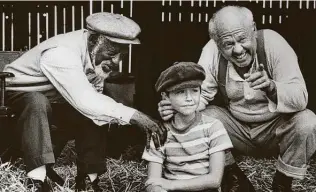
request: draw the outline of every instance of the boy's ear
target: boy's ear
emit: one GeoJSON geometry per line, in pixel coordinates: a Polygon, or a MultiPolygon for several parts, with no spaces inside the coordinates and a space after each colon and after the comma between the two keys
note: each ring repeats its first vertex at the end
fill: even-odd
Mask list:
{"type": "Polygon", "coordinates": [[[168,100],[168,97],[166,92],[161,92],[161,96],[163,100],[168,100]]]}

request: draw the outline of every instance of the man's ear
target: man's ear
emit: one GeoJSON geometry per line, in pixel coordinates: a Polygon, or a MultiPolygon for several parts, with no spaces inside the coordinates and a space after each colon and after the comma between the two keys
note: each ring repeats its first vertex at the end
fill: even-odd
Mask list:
{"type": "Polygon", "coordinates": [[[163,100],[169,100],[169,98],[166,92],[161,92],[161,96],[163,100]]]}
{"type": "Polygon", "coordinates": [[[254,22],[253,21],[253,25],[252,29],[253,31],[257,31],[256,23],[254,22]]]}

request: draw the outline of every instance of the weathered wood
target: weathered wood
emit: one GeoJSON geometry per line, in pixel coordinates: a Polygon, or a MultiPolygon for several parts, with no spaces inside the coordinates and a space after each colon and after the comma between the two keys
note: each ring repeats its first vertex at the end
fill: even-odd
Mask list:
{"type": "Polygon", "coordinates": [[[23,54],[23,52],[17,51],[12,51],[14,52],[8,51],[0,51],[0,71],[3,71],[4,66],[11,63],[12,62],[23,54]]]}

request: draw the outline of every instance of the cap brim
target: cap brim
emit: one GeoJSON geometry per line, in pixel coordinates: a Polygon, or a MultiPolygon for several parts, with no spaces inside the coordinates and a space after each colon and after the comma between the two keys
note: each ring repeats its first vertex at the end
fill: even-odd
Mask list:
{"type": "Polygon", "coordinates": [[[166,89],[167,92],[175,91],[180,90],[186,88],[192,88],[199,87],[201,86],[203,81],[201,80],[188,80],[190,81],[185,81],[177,84],[166,89]]]}
{"type": "Polygon", "coordinates": [[[123,39],[107,36],[106,37],[106,38],[113,42],[119,43],[122,44],[140,44],[140,40],[137,38],[131,40],[129,39],[123,39]]]}

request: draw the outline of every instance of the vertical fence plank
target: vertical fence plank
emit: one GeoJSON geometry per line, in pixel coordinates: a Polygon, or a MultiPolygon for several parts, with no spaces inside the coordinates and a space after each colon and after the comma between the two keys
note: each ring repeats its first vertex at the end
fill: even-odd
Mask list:
{"type": "Polygon", "coordinates": [[[0,46],[0,50],[3,51],[3,39],[4,41],[3,34],[3,23],[2,25],[3,20],[4,6],[3,4],[0,4],[0,38],[1,42],[0,46]]]}
{"type": "MultiPolygon", "coordinates": [[[[5,36],[6,32],[5,34],[6,30],[5,29],[6,25],[6,21],[5,19],[6,15],[4,10],[2,12],[2,51],[5,51],[5,44],[6,40],[5,36]]],[[[4,9],[5,7],[4,6],[6,5],[3,5],[4,9]]]]}
{"type": "Polygon", "coordinates": [[[56,5],[54,5],[54,35],[55,37],[58,33],[58,18],[57,20],[58,16],[57,18],[58,12],[58,6],[56,5]]]}
{"type": "Polygon", "coordinates": [[[14,49],[14,14],[12,11],[11,16],[11,47],[10,45],[11,49],[9,50],[13,51],[14,49]]]}
{"type": "MultiPolygon", "coordinates": [[[[40,2],[1,2],[0,7],[0,22],[1,20],[0,30],[1,50],[21,50],[25,47],[30,48],[46,39],[58,34],[85,28],[85,19],[88,14],[90,9],[96,12],[106,11],[111,12],[111,6],[114,13],[119,13],[131,17],[133,16],[133,0],[128,1],[120,0],[121,1],[89,0],[90,1],[62,2],[40,2]]],[[[212,14],[212,10],[207,9],[209,0],[187,1],[179,0],[179,3],[172,4],[171,1],[163,0],[162,3],[165,11],[160,12],[162,20],[173,23],[178,23],[188,21],[194,23],[203,23],[208,22],[208,14],[212,14]],[[187,10],[184,9],[183,2],[188,4],[187,10]],[[179,12],[175,12],[176,9],[170,7],[175,7],[179,8],[179,12]]],[[[288,10],[292,5],[291,14],[293,9],[316,9],[316,0],[302,0],[295,2],[291,2],[288,0],[284,0],[274,1],[269,0],[270,5],[266,6],[267,0],[263,0],[261,6],[266,8],[260,10],[254,15],[260,19],[266,25],[273,25],[283,23],[288,15],[288,10]],[[261,16],[266,15],[265,20],[261,16]],[[277,13],[280,9],[283,11],[277,13]],[[273,23],[273,16],[275,18],[273,23]]],[[[220,6],[226,2],[212,0],[214,7],[220,6]]],[[[244,2],[240,1],[235,4],[241,4],[244,2]]],[[[227,0],[226,3],[233,3],[227,0]]],[[[247,2],[248,5],[253,2],[247,2]]],[[[128,67],[128,70],[133,67],[128,67]]]]}
{"type": "Polygon", "coordinates": [[[56,19],[55,20],[55,15],[54,11],[55,7],[55,3],[53,2],[47,2],[47,7],[45,8],[45,12],[47,16],[48,17],[44,19],[46,19],[46,23],[47,39],[52,37],[55,36],[55,23],[54,23],[56,19]]]}
{"type": "Polygon", "coordinates": [[[83,6],[80,6],[80,21],[81,29],[85,28],[84,27],[84,11],[83,6]]]}
{"type": "Polygon", "coordinates": [[[72,5],[71,10],[71,15],[72,19],[71,22],[72,27],[72,31],[75,31],[75,7],[76,6],[72,5]]]}
{"type": "Polygon", "coordinates": [[[94,6],[93,0],[89,0],[89,14],[91,15],[93,12],[93,4],[94,6]]]}
{"type": "Polygon", "coordinates": [[[40,15],[39,14],[41,13],[37,12],[36,15],[37,20],[36,18],[36,25],[37,23],[36,27],[36,31],[37,41],[37,45],[38,43],[39,45],[41,36],[40,31],[40,15]]]}
{"type": "Polygon", "coordinates": [[[11,34],[12,30],[12,24],[13,20],[12,16],[13,10],[13,4],[7,4],[7,8],[5,20],[6,20],[6,24],[5,28],[7,29],[5,29],[6,37],[5,35],[6,40],[5,45],[5,49],[6,51],[10,51],[11,49],[11,42],[12,38],[11,34]]]}
{"type": "Polygon", "coordinates": [[[32,23],[31,18],[31,12],[28,12],[28,49],[31,49],[32,45],[32,41],[31,36],[32,38],[31,32],[32,28],[31,30],[31,21],[32,23]]]}

